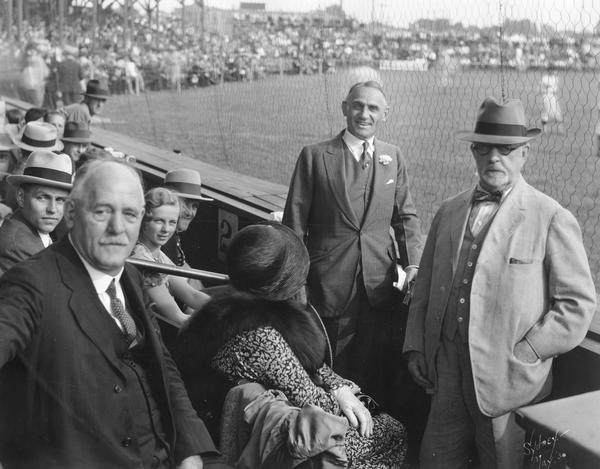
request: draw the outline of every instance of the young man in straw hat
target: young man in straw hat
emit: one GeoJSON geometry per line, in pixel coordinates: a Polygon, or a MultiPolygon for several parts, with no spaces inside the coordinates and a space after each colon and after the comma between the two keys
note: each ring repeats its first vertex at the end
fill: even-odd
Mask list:
{"type": "Polygon", "coordinates": [[[23,159],[27,158],[31,152],[38,150],[59,151],[63,150],[63,144],[58,138],[58,132],[55,126],[45,122],[33,121],[27,123],[24,127],[21,132],[17,132],[15,127],[9,128],[9,134],[15,145],[21,149],[21,155],[23,159]]]}
{"type": "Polygon", "coordinates": [[[67,154],[57,154],[47,150],[39,150],[33,152],[26,161],[25,168],[22,175],[10,175],[7,179],[9,183],[17,187],[16,196],[19,207],[11,219],[6,220],[0,228],[0,273],[3,273],[15,264],[32,256],[52,243],[51,234],[63,217],[63,206],[72,186],[71,182],[73,171],[73,165],[67,154]]]}
{"type": "Polygon", "coordinates": [[[409,369],[415,381],[432,393],[432,405],[420,453],[421,468],[467,468],[471,448],[476,448],[480,466],[514,469],[522,466],[524,431],[516,425],[513,410],[538,401],[550,393],[552,358],[568,351],[583,340],[595,310],[596,295],[578,223],[571,213],[554,200],[527,184],[521,173],[528,156],[530,141],[540,134],[540,129],[527,129],[523,106],[517,99],[501,103],[488,96],[480,107],[474,132],[459,132],[456,137],[469,142],[479,177],[478,185],[445,201],[433,220],[420,264],[420,269],[409,314],[404,350],[409,356],[409,369]]]}

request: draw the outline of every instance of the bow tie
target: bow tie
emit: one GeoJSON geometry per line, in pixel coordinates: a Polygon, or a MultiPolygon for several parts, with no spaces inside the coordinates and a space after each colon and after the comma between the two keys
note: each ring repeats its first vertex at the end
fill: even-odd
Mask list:
{"type": "Polygon", "coordinates": [[[478,188],[476,188],[473,193],[471,200],[473,204],[484,202],[491,202],[500,203],[503,194],[502,191],[498,191],[491,193],[478,188]]]}

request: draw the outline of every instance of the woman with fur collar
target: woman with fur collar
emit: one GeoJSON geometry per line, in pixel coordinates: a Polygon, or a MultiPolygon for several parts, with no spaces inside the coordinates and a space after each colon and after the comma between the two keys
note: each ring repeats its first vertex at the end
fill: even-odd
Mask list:
{"type": "Polygon", "coordinates": [[[309,266],[308,253],[303,243],[292,230],[277,222],[244,227],[232,240],[227,255],[229,273],[233,290],[215,297],[186,323],[180,332],[176,345],[175,356],[192,402],[202,418],[215,432],[226,391],[242,379],[257,382],[268,388],[282,391],[293,406],[315,405],[330,413],[347,417],[350,425],[345,442],[347,455],[353,468],[400,467],[406,454],[405,431],[401,423],[384,413],[372,415],[357,396],[361,389],[356,384],[339,376],[330,368],[331,354],[325,330],[316,312],[304,299],[304,288],[309,266]]]}

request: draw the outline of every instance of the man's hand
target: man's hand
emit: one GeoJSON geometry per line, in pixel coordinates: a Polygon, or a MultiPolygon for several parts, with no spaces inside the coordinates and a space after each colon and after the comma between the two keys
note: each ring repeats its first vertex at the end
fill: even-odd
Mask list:
{"type": "Polygon", "coordinates": [[[519,360],[526,363],[533,363],[537,362],[539,358],[529,343],[524,339],[515,345],[514,352],[515,357],[519,360]]]}
{"type": "Polygon", "coordinates": [[[410,266],[405,269],[406,276],[402,291],[407,292],[409,288],[409,285],[412,289],[412,283],[413,285],[416,280],[416,279],[418,272],[418,268],[413,266],[410,266]]]}
{"type": "Polygon", "coordinates": [[[430,389],[434,386],[427,378],[427,366],[424,354],[420,352],[416,351],[410,351],[408,358],[408,369],[411,375],[417,384],[421,386],[426,389],[430,389]]]}
{"type": "Polygon", "coordinates": [[[198,455],[194,455],[186,458],[176,467],[179,469],[202,469],[203,467],[203,463],[202,458],[198,455]]]}
{"type": "Polygon", "coordinates": [[[346,417],[352,427],[357,428],[361,436],[370,437],[373,431],[373,424],[372,417],[369,411],[355,395],[348,386],[342,386],[334,390],[331,393],[337,400],[343,413],[346,417]]]}

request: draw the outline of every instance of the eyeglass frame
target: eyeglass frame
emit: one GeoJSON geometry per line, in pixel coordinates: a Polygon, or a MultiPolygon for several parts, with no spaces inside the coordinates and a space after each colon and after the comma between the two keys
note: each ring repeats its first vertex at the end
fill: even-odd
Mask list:
{"type": "Polygon", "coordinates": [[[527,143],[513,144],[495,144],[480,142],[473,142],[470,147],[474,151],[479,155],[484,156],[488,155],[494,147],[498,150],[498,153],[503,156],[507,156],[517,149],[523,146],[527,145],[527,143]],[[480,146],[484,146],[488,148],[487,151],[483,152],[479,150],[480,146]],[[505,152],[500,148],[509,149],[509,150],[505,152]]]}

